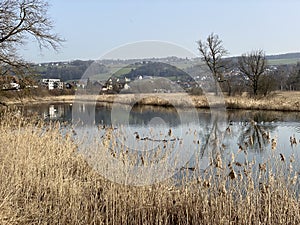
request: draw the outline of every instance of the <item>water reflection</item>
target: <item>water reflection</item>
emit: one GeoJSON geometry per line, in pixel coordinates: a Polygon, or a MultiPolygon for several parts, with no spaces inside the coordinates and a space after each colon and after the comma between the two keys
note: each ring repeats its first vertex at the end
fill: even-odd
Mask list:
{"type": "Polygon", "coordinates": [[[152,123],[153,121],[155,125],[155,117],[157,119],[157,123],[156,124],[159,125],[159,121],[161,121],[161,120],[170,127],[175,127],[180,125],[181,124],[180,117],[175,107],[172,107],[164,108],[164,110],[157,110],[157,107],[146,107],[139,105],[135,105],[131,108],[129,118],[129,123],[130,125],[141,126],[147,125],[152,123]]]}
{"type": "Polygon", "coordinates": [[[238,143],[240,147],[240,149],[247,149],[247,148],[253,151],[258,152],[264,151],[270,142],[271,138],[270,133],[272,131],[274,131],[277,126],[273,124],[264,125],[263,122],[256,122],[259,120],[252,120],[250,121],[241,123],[241,132],[238,143]]]}
{"type": "Polygon", "coordinates": [[[200,118],[204,119],[204,125],[202,128],[202,136],[201,141],[202,139],[202,144],[200,150],[200,155],[202,159],[207,153],[209,153],[207,151],[208,149],[212,156],[216,156],[218,153],[223,152],[222,143],[222,142],[224,138],[224,127],[222,126],[223,122],[224,121],[220,121],[220,117],[218,114],[214,115],[209,114],[210,121],[209,119],[208,121],[208,117],[200,118]]]}
{"type": "Polygon", "coordinates": [[[63,121],[71,121],[72,104],[32,104],[34,105],[29,105],[20,107],[20,111],[26,116],[38,116],[42,118],[42,119],[49,120],[58,121],[56,120],[63,121]]]}
{"type": "MultiPolygon", "coordinates": [[[[221,115],[213,114],[207,109],[197,109],[198,122],[194,121],[193,113],[188,109],[181,109],[170,107],[166,108],[162,107],[134,105],[135,106],[119,105],[114,116],[111,115],[112,106],[108,104],[95,105],[82,103],[75,106],[68,104],[48,104],[27,106],[23,109],[24,115],[32,115],[37,113],[46,120],[72,121],[72,107],[78,107],[78,112],[84,115],[94,115],[96,125],[92,124],[93,129],[100,133],[99,138],[105,148],[115,161],[111,164],[112,170],[116,169],[116,165],[129,162],[140,167],[154,163],[158,164],[161,160],[171,155],[179,149],[183,152],[180,159],[185,163],[180,168],[176,168],[177,176],[181,177],[181,172],[195,175],[198,171],[202,173],[211,167],[231,170],[241,174],[246,172],[241,169],[254,165],[252,170],[260,171],[262,166],[266,164],[271,155],[278,159],[284,166],[288,159],[300,160],[299,142],[300,138],[300,113],[296,112],[247,111],[243,110],[228,110],[228,123],[220,122],[221,115]],[[116,119],[122,122],[127,114],[122,112],[129,112],[127,127],[117,126],[116,119]],[[188,159],[183,157],[189,154],[194,153],[193,157],[188,159]],[[187,119],[182,120],[180,115],[184,114],[187,119]],[[295,140],[291,146],[291,137],[295,140]]],[[[91,146],[92,139],[90,134],[87,143],[91,146]]],[[[166,161],[170,164],[175,160],[166,161]]],[[[299,172],[299,167],[294,169],[299,172]]],[[[272,161],[271,165],[277,164],[272,161]]],[[[92,133],[92,129],[87,132],[92,133]]]]}
{"type": "MultiPolygon", "coordinates": [[[[218,120],[218,116],[212,116],[209,110],[203,109],[198,109],[198,114],[200,126],[195,124],[192,120],[181,121],[179,115],[183,113],[189,118],[190,109],[178,109],[171,107],[163,107],[135,105],[135,106],[120,105],[120,110],[125,108],[130,111],[129,116],[129,125],[134,128],[131,135],[135,139],[134,131],[138,132],[143,135],[145,128],[150,125],[155,128],[155,126],[159,127],[164,121],[164,133],[168,133],[169,129],[172,128],[173,133],[178,139],[182,134],[175,129],[184,125],[188,129],[192,129],[196,130],[197,142],[201,143],[199,151],[202,158],[208,156],[207,148],[210,153],[224,152],[229,150],[236,152],[243,150],[248,150],[254,153],[262,153],[272,146],[272,139],[278,139],[277,145],[283,149],[290,149],[290,135],[299,140],[300,126],[298,121],[300,121],[300,113],[296,112],[289,113],[285,112],[256,111],[234,110],[227,110],[229,126],[227,128],[218,120]]],[[[37,114],[46,120],[72,121],[72,104],[41,104],[37,105],[25,106],[22,110],[24,114],[28,116],[37,114]]],[[[77,106],[80,113],[90,115],[95,113],[95,123],[109,126],[113,124],[111,117],[111,105],[107,104],[95,105],[82,103],[77,106]]]]}

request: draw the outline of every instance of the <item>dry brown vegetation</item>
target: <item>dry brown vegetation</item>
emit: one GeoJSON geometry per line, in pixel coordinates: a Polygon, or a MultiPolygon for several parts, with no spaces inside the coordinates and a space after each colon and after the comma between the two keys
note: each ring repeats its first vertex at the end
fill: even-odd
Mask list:
{"type": "Polygon", "coordinates": [[[238,97],[226,97],[225,99],[227,108],[234,109],[246,109],[265,110],[288,111],[300,111],[300,92],[274,92],[267,97],[257,98],[258,99],[249,98],[244,96],[238,97]]]}
{"type": "MultiPolygon", "coordinates": [[[[99,104],[104,103],[113,103],[132,104],[138,102],[142,105],[171,106],[177,107],[187,107],[208,108],[213,105],[209,105],[206,95],[196,96],[188,96],[187,94],[179,93],[173,93],[169,94],[165,93],[160,93],[158,94],[144,94],[145,99],[141,97],[144,95],[125,94],[115,95],[102,95],[96,96],[90,95],[76,96],[72,95],[50,96],[38,97],[24,98],[21,100],[18,98],[2,99],[0,102],[3,102],[9,105],[22,103],[25,104],[30,104],[51,102],[64,103],[73,103],[75,99],[77,101],[90,102],[97,101],[99,104]],[[193,101],[193,105],[189,104],[193,101]]],[[[254,99],[246,96],[230,96],[232,97],[225,96],[225,105],[227,109],[273,110],[282,111],[300,111],[300,92],[274,92],[268,96],[254,99]]],[[[212,94],[208,94],[209,97],[212,97],[212,94]]]]}
{"type": "Polygon", "coordinates": [[[255,164],[235,162],[234,157],[229,165],[217,157],[216,162],[203,173],[189,179],[183,178],[185,184],[178,186],[170,179],[166,181],[148,186],[138,187],[116,184],[106,180],[89,166],[81,155],[77,153],[77,147],[72,138],[72,134],[63,135],[61,131],[63,124],[56,123],[46,124],[37,119],[26,119],[13,112],[6,112],[1,116],[0,131],[0,224],[300,224],[300,216],[299,199],[296,192],[298,188],[298,174],[293,168],[297,162],[277,156],[276,165],[262,164],[258,170],[254,170],[255,164]]]}

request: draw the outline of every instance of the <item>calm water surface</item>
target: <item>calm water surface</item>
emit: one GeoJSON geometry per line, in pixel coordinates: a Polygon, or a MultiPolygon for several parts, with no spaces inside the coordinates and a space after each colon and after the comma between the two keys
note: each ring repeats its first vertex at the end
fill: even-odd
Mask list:
{"type": "MultiPolygon", "coordinates": [[[[296,160],[300,160],[300,112],[251,111],[239,110],[227,110],[227,121],[218,122],[217,118],[213,118],[210,111],[205,109],[197,109],[197,121],[189,114],[193,114],[190,109],[181,109],[146,106],[136,106],[132,108],[128,108],[129,106],[120,106],[120,111],[111,118],[111,105],[98,105],[95,107],[88,104],[82,104],[79,111],[86,115],[95,111],[95,122],[102,127],[106,127],[113,126],[122,136],[118,142],[125,142],[132,149],[137,149],[150,148],[154,148],[160,145],[166,147],[166,139],[174,147],[180,148],[182,139],[189,142],[190,146],[194,146],[199,155],[201,162],[201,169],[205,169],[210,163],[209,157],[214,153],[216,146],[220,149],[225,160],[229,160],[231,153],[235,153],[237,161],[243,162],[255,158],[256,162],[261,163],[266,162],[271,154],[279,158],[282,153],[288,160],[292,155],[296,160]],[[291,137],[297,143],[291,144],[291,137]],[[124,121],[126,129],[122,130],[123,124],[124,121]],[[184,120],[181,118],[184,114],[184,120]]],[[[29,115],[37,113],[46,120],[72,121],[72,104],[42,104],[38,105],[27,106],[22,109],[25,115],[29,115]]],[[[189,166],[193,165],[194,160],[192,159],[189,166]]]]}

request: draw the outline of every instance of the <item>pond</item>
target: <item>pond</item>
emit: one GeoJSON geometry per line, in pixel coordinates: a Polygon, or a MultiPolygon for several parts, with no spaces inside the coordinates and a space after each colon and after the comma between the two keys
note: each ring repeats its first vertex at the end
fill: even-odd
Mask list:
{"type": "MultiPolygon", "coordinates": [[[[111,104],[96,105],[88,104],[80,104],[76,114],[91,115],[95,118],[95,125],[89,125],[87,130],[95,128],[100,132],[97,136],[107,138],[107,131],[109,127],[110,135],[114,136],[114,143],[110,142],[107,146],[108,150],[114,147],[114,151],[117,152],[124,148],[128,151],[140,151],[139,159],[136,164],[140,163],[145,160],[142,155],[146,152],[151,154],[156,149],[171,149],[179,154],[181,168],[194,168],[197,160],[200,171],[204,171],[211,163],[211,157],[215,154],[220,151],[224,161],[228,163],[232,154],[235,154],[235,161],[241,163],[248,161],[255,160],[257,166],[269,160],[271,155],[280,160],[283,156],[286,161],[293,157],[296,162],[300,159],[300,112],[258,111],[236,110],[227,110],[226,121],[218,121],[218,118],[213,117],[210,110],[206,109],[177,109],[170,107],[143,106],[137,105],[131,107],[124,105],[119,105],[113,109],[111,104]],[[197,157],[194,156],[197,151],[197,157]]],[[[22,109],[25,115],[30,115],[36,112],[46,120],[57,120],[61,121],[72,122],[72,110],[74,115],[73,104],[41,104],[37,105],[26,106],[22,109]]],[[[77,136],[82,131],[81,127],[77,131],[77,136]]],[[[88,144],[92,139],[88,139],[88,144]]]]}

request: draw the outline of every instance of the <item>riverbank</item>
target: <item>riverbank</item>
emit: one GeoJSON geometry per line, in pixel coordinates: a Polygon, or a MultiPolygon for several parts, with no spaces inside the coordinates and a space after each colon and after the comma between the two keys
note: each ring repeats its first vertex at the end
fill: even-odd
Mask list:
{"type": "MultiPolygon", "coordinates": [[[[135,104],[136,103],[143,105],[168,106],[181,107],[185,107],[208,108],[220,103],[221,101],[215,99],[213,95],[211,94],[200,96],[189,96],[184,93],[160,93],[158,94],[147,94],[139,95],[129,94],[107,95],[101,95],[97,96],[91,95],[83,95],[79,96],[73,95],[51,96],[43,97],[35,97],[19,99],[2,99],[1,102],[6,105],[27,104],[52,103],[64,103],[71,104],[75,101],[89,102],[93,102],[97,101],[97,104],[106,103],[135,104]]],[[[227,109],[263,110],[290,111],[300,111],[300,92],[274,92],[273,94],[267,97],[256,99],[250,98],[246,96],[242,96],[224,97],[225,104],[227,109]]]]}
{"type": "Polygon", "coordinates": [[[226,106],[228,109],[236,109],[259,110],[264,110],[287,111],[300,111],[300,92],[275,92],[270,95],[270,96],[259,99],[255,99],[247,97],[242,96],[232,97],[227,97],[225,98],[226,106]]]}
{"type": "MultiPolygon", "coordinates": [[[[92,158],[79,152],[77,143],[71,137],[75,134],[71,131],[62,135],[60,123],[47,124],[49,129],[45,129],[43,122],[35,119],[27,120],[13,114],[4,114],[0,124],[0,143],[0,159],[1,163],[0,172],[0,224],[164,224],[168,225],[177,224],[300,224],[299,208],[300,204],[298,187],[299,183],[297,168],[297,161],[292,157],[269,154],[270,158],[263,164],[256,165],[259,169],[255,171],[254,160],[242,162],[238,160],[238,155],[231,154],[231,158],[229,162],[219,154],[213,158],[207,160],[213,162],[201,175],[198,169],[192,169],[192,176],[189,168],[182,168],[181,186],[171,178],[145,186],[122,185],[106,179],[105,175],[92,166],[94,161],[103,166],[109,163],[103,158],[99,158],[92,154],[92,158]],[[275,159],[277,163],[271,164],[275,159]]],[[[134,171],[137,167],[136,161],[142,156],[134,151],[119,151],[115,144],[111,149],[96,148],[100,151],[114,158],[114,162],[126,160],[126,168],[113,174],[112,179],[118,180],[127,171],[134,171]]],[[[154,180],[150,168],[157,168],[158,163],[165,163],[164,158],[174,151],[168,149],[165,154],[156,154],[157,160],[138,166],[145,169],[144,181],[154,180]]],[[[103,135],[104,141],[110,140],[114,143],[115,136],[103,135]]],[[[194,168],[201,168],[196,164],[194,168]]],[[[146,152],[144,157],[149,157],[146,152]]]]}

